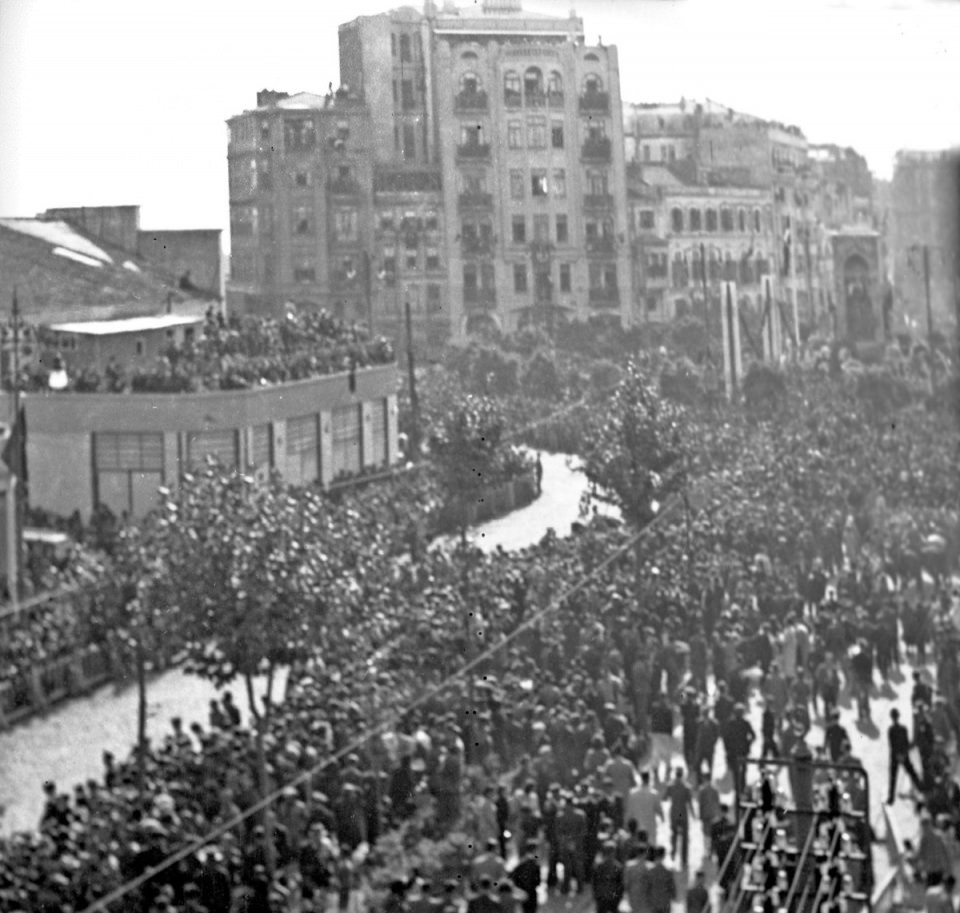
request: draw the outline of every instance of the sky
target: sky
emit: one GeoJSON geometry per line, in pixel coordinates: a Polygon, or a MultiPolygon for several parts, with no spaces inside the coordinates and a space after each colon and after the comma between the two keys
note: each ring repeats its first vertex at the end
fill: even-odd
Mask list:
{"type": "MultiPolygon", "coordinates": [[[[258,89],[325,92],[328,82],[338,83],[337,24],[358,15],[378,13],[396,5],[384,0],[354,0],[343,7],[325,0],[165,0],[161,3],[124,0],[0,0],[0,216],[31,216],[55,206],[140,204],[142,228],[227,228],[226,118],[254,106],[258,89]]],[[[581,0],[573,5],[584,21],[587,41],[618,45],[623,100],[643,102],[709,98],[743,111],[802,127],[809,140],[852,146],[865,155],[876,176],[889,178],[896,149],[960,146],[960,0],[581,0]]],[[[567,0],[525,0],[524,9],[568,15],[572,4],[567,0]]]]}

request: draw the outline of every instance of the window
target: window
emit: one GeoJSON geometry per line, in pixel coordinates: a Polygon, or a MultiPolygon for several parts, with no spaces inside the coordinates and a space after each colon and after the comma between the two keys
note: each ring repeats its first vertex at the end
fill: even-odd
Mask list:
{"type": "Polygon", "coordinates": [[[546,117],[530,117],[528,120],[528,144],[529,148],[536,149],[546,148],[546,117]]]}
{"type": "Polygon", "coordinates": [[[475,264],[464,264],[463,271],[463,285],[465,291],[475,291],[478,287],[478,279],[477,268],[475,264]]]}
{"type": "Polygon", "coordinates": [[[678,208],[674,208],[671,212],[671,221],[672,231],[676,233],[684,231],[684,224],[683,211],[678,208]]]}
{"type": "Polygon", "coordinates": [[[460,79],[460,91],[465,95],[473,96],[480,92],[481,88],[481,84],[479,78],[475,72],[465,72],[460,79]]]}
{"type": "Polygon", "coordinates": [[[651,147],[647,144],[643,144],[642,148],[643,154],[643,161],[647,163],[651,162],[651,147]]]}
{"type": "Polygon", "coordinates": [[[531,171],[531,195],[534,197],[546,197],[548,193],[547,173],[545,170],[535,169],[531,171]]]}
{"type": "Polygon", "coordinates": [[[527,280],[527,270],[525,265],[521,264],[514,264],[513,268],[514,284],[514,291],[518,293],[525,293],[528,291],[527,280]]]}
{"type": "Polygon", "coordinates": [[[555,169],[553,173],[553,194],[555,198],[566,198],[566,188],[565,169],[555,169]]]}
{"type": "Polygon", "coordinates": [[[562,121],[553,121],[551,128],[551,144],[553,149],[564,149],[564,129],[562,121]]]}
{"type": "Polygon", "coordinates": [[[310,208],[301,206],[303,207],[295,207],[293,211],[293,225],[294,233],[298,235],[312,235],[314,230],[313,223],[313,215],[310,208]]]}
{"type": "Polygon", "coordinates": [[[316,413],[308,415],[288,418],[286,424],[286,466],[285,479],[293,485],[306,485],[316,481],[319,477],[319,448],[318,417],[316,413]]]}
{"type": "Polygon", "coordinates": [[[482,125],[473,123],[466,123],[461,124],[460,135],[460,144],[464,146],[479,146],[482,142],[482,125]]]}
{"type": "Polygon", "coordinates": [[[397,37],[395,33],[391,33],[391,53],[393,57],[397,57],[397,37]]]}
{"type": "Polygon", "coordinates": [[[603,272],[603,279],[604,287],[612,290],[618,288],[617,273],[617,268],[615,264],[605,264],[603,272]]]}
{"type": "Polygon", "coordinates": [[[518,120],[510,120],[508,123],[508,147],[511,149],[518,149],[522,148],[522,123],[518,120]]]}
{"type": "Polygon", "coordinates": [[[294,175],[294,185],[299,188],[307,188],[311,186],[311,176],[310,172],[304,171],[297,171],[294,175]]]}
{"type": "Polygon", "coordinates": [[[549,222],[549,216],[542,214],[534,215],[533,223],[534,233],[534,241],[541,243],[549,243],[550,239],[549,222]]]}
{"type": "Polygon", "coordinates": [[[426,288],[427,310],[429,314],[434,314],[442,312],[441,293],[440,286],[435,284],[427,284],[426,288]]]}
{"type": "Polygon", "coordinates": [[[271,425],[267,423],[252,427],[251,444],[249,463],[252,468],[272,468],[274,463],[273,458],[273,438],[271,425]]]}
{"type": "MultiPolygon", "coordinates": [[[[429,232],[434,231],[438,231],[438,214],[434,211],[430,211],[425,214],[424,219],[424,229],[429,232]]],[[[482,184],[480,190],[486,190],[486,177],[485,173],[481,173],[482,184]]]]}
{"type": "Polygon", "coordinates": [[[138,356],[143,356],[145,349],[145,340],[142,338],[138,338],[135,342],[135,354],[138,356]]]}
{"type": "Polygon", "coordinates": [[[550,95],[560,95],[563,91],[563,79],[561,73],[558,71],[551,71],[548,77],[547,84],[547,90],[550,95]]]}
{"type": "Polygon", "coordinates": [[[572,287],[571,280],[571,268],[569,263],[562,263],[559,268],[560,292],[569,293],[572,287]]]}
{"type": "Polygon", "coordinates": [[[599,93],[603,91],[603,83],[598,74],[590,73],[585,76],[583,83],[583,90],[585,94],[590,95],[599,93]]]}
{"type": "Polygon", "coordinates": [[[417,270],[419,265],[418,260],[418,255],[416,251],[411,252],[408,250],[405,256],[405,270],[409,271],[413,271],[417,270]]]}
{"type": "Polygon", "coordinates": [[[341,407],[333,410],[331,418],[332,426],[332,474],[335,479],[345,473],[351,474],[359,472],[361,465],[361,406],[357,404],[341,407]]]}
{"type": "Polygon", "coordinates": [[[747,229],[747,219],[745,210],[742,208],[738,210],[738,229],[740,233],[746,233],[747,229]]]}
{"type": "Polygon", "coordinates": [[[257,233],[258,213],[257,207],[245,205],[231,206],[231,231],[234,236],[252,236],[257,233]]]}
{"type": "Polygon", "coordinates": [[[676,151],[674,145],[669,145],[671,146],[666,147],[667,156],[666,157],[668,161],[672,163],[676,161],[676,151]]]}
{"type": "Polygon", "coordinates": [[[698,209],[689,209],[689,228],[691,232],[698,232],[702,231],[702,212],[698,209]]]}
{"type": "Polygon", "coordinates": [[[526,226],[525,217],[521,215],[516,215],[512,217],[512,239],[514,244],[522,244],[526,242],[526,226]]]}
{"type": "Polygon", "coordinates": [[[587,172],[588,190],[589,194],[594,195],[603,196],[608,193],[608,181],[606,172],[600,171],[592,170],[587,172]]]}
{"type": "Polygon", "coordinates": [[[511,199],[516,200],[524,200],[524,176],[522,170],[510,170],[510,185],[511,199]]]}
{"type": "Polygon", "coordinates": [[[195,467],[203,465],[209,457],[225,467],[232,468],[237,465],[237,430],[218,430],[205,431],[188,433],[187,442],[187,464],[195,467]]]}
{"type": "Polygon", "coordinates": [[[334,230],[337,239],[341,241],[355,241],[357,238],[357,220],[358,214],[356,210],[337,210],[334,214],[334,230]]]}
{"type": "Polygon", "coordinates": [[[408,79],[403,79],[401,82],[401,105],[403,110],[412,110],[416,106],[413,81],[408,79]]]}
{"type": "Polygon", "coordinates": [[[437,248],[427,248],[425,254],[425,268],[428,270],[436,270],[440,268],[440,262],[439,253],[437,248]]]}
{"type": "Polygon", "coordinates": [[[506,102],[519,101],[521,94],[521,82],[520,75],[515,71],[509,71],[504,74],[504,97],[506,102]]]}
{"type": "Polygon", "coordinates": [[[556,240],[558,244],[563,244],[568,243],[569,238],[568,231],[568,222],[567,215],[563,214],[558,214],[556,217],[556,240]]]}
{"type": "Polygon", "coordinates": [[[394,227],[394,215],[390,212],[380,213],[379,223],[381,231],[392,231],[394,227]]]}
{"type": "Polygon", "coordinates": [[[724,232],[732,232],[734,229],[734,224],[733,211],[725,207],[721,209],[720,217],[721,221],[721,230],[724,232]]]}
{"type": "Polygon", "coordinates": [[[108,507],[118,517],[144,514],[154,507],[157,500],[157,490],[163,483],[163,433],[98,433],[93,436],[95,476],[94,501],[108,507]]]}
{"type": "MultiPolygon", "coordinates": [[[[377,467],[385,467],[388,463],[388,418],[389,402],[386,398],[370,402],[371,420],[371,436],[369,444],[368,464],[377,467]]],[[[430,302],[430,289],[437,291],[437,300],[439,304],[439,288],[435,286],[428,286],[428,311],[430,302]]]]}
{"type": "Polygon", "coordinates": [[[706,212],[705,222],[706,232],[713,232],[717,231],[717,212],[713,209],[707,209],[706,212]]]}
{"type": "Polygon", "coordinates": [[[260,138],[263,140],[270,140],[270,122],[267,120],[261,120],[259,124],[260,130],[260,138]]]}
{"type": "Polygon", "coordinates": [[[408,62],[412,61],[412,56],[410,36],[407,34],[401,34],[400,39],[400,58],[402,62],[408,62]]]}
{"type": "Polygon", "coordinates": [[[405,160],[414,160],[416,155],[415,130],[414,125],[408,124],[403,124],[403,156],[405,160]]]}
{"type": "Polygon", "coordinates": [[[286,151],[312,150],[316,143],[316,131],[313,119],[298,117],[284,119],[284,146],[286,151]]]}
{"type": "Polygon", "coordinates": [[[543,78],[541,70],[536,67],[529,67],[524,74],[524,94],[529,97],[543,93],[543,78]]]}
{"type": "Polygon", "coordinates": [[[756,208],[753,211],[753,228],[755,232],[761,232],[761,216],[760,209],[756,208]]]}
{"type": "Polygon", "coordinates": [[[592,289],[597,289],[602,287],[603,274],[601,265],[597,263],[590,263],[588,267],[588,277],[589,287],[592,289]]]}
{"type": "Polygon", "coordinates": [[[655,212],[652,210],[641,210],[639,214],[639,226],[641,230],[651,231],[655,229],[655,212]]]}

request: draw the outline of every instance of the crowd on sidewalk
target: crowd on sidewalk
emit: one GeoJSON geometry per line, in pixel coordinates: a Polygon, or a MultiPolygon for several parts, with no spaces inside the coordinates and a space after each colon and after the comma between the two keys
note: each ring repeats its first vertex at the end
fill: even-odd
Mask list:
{"type": "MultiPolygon", "coordinates": [[[[234,821],[257,801],[257,743],[231,703],[213,706],[207,725],[176,726],[145,760],[145,788],[138,789],[137,759],[105,759],[105,776],[64,792],[47,783],[49,799],[39,830],[4,840],[0,862],[0,906],[13,911],[80,910],[223,824],[224,832],[111,907],[157,913],[350,909],[372,896],[391,913],[458,906],[464,893],[442,876],[408,894],[421,871],[399,872],[384,897],[365,888],[385,863],[377,839],[415,827],[437,839],[461,832],[494,856],[517,853],[514,884],[525,896],[502,890],[501,877],[480,871],[468,903],[471,913],[496,913],[516,902],[532,913],[536,872],[562,890],[591,888],[600,913],[612,913],[625,895],[635,911],[666,913],[662,869],[669,848],[683,867],[693,820],[709,832],[713,855],[722,858],[732,827],[711,764],[720,754],[737,777],[746,754],[785,753],[808,735],[813,717],[835,708],[840,687],[853,688],[867,717],[871,684],[894,672],[902,659],[896,627],[920,631],[911,649],[932,651],[939,663],[930,709],[933,751],[920,754],[924,803],[960,823],[958,791],[936,741],[956,738],[957,651],[949,577],[920,577],[921,555],[884,544],[893,513],[908,517],[923,537],[955,490],[954,451],[929,416],[904,416],[899,436],[859,422],[849,403],[818,388],[803,411],[757,427],[730,415],[698,418],[707,501],[693,518],[671,512],[647,534],[639,556],[627,530],[596,522],[567,539],[549,535],[538,546],[516,552],[432,551],[405,565],[365,550],[355,603],[344,607],[310,667],[295,670],[285,699],[270,711],[265,740],[269,785],[284,791],[269,813],[234,821]],[[461,665],[469,640],[493,647],[510,634],[507,645],[484,656],[470,681],[445,682],[461,665]],[[752,688],[764,694],[764,722],[757,733],[744,712],[752,688]],[[384,737],[353,744],[369,725],[384,725],[384,737]],[[588,584],[540,614],[585,576],[588,584]]],[[[829,729],[825,752],[846,759],[850,743],[829,729]]]]}

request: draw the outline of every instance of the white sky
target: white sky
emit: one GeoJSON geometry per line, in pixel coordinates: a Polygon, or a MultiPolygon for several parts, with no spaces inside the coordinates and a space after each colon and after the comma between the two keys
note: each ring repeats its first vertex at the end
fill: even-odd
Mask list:
{"type": "MultiPolygon", "coordinates": [[[[338,82],[337,23],[397,6],[383,0],[356,0],[343,6],[324,0],[162,0],[0,0],[0,215],[33,215],[51,206],[140,203],[144,228],[227,227],[226,118],[254,105],[258,89],[324,91],[329,81],[338,82]]],[[[634,101],[670,101],[708,97],[741,110],[800,126],[811,141],[852,145],[865,154],[876,175],[888,178],[897,148],[940,148],[960,143],[960,2],[956,0],[581,0],[575,6],[585,25],[587,41],[619,45],[623,99],[634,101]]],[[[569,13],[567,0],[525,0],[525,9],[569,13]]]]}

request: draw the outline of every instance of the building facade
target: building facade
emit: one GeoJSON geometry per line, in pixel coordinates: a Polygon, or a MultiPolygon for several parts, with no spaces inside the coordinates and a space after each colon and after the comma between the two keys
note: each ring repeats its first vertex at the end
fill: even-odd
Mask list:
{"type": "Polygon", "coordinates": [[[397,368],[395,364],[357,370],[353,383],[346,373],[246,390],[167,394],[58,393],[22,394],[27,430],[26,452],[30,505],[65,516],[76,510],[87,520],[98,502],[106,505],[118,516],[144,514],[156,503],[158,487],[176,485],[182,473],[211,455],[225,465],[256,473],[275,471],[292,484],[330,484],[339,478],[394,465],[399,457],[397,427],[397,368]]]}
{"type": "Polygon", "coordinates": [[[630,253],[627,231],[623,129],[616,47],[585,47],[581,19],[525,13],[517,0],[487,0],[477,9],[427,3],[422,14],[410,8],[359,18],[340,27],[341,89],[324,96],[261,93],[257,109],[231,119],[229,146],[232,258],[229,292],[246,307],[277,308],[285,299],[308,302],[372,324],[374,331],[399,336],[407,303],[418,335],[436,344],[490,324],[508,331],[534,321],[602,316],[628,323],[632,320],[630,253]]]}
{"type": "Polygon", "coordinates": [[[960,320],[960,178],[960,150],[934,152],[902,151],[897,154],[889,196],[887,238],[896,296],[898,330],[916,330],[925,335],[928,331],[927,284],[929,279],[930,317],[934,329],[943,330],[960,320]]]}

